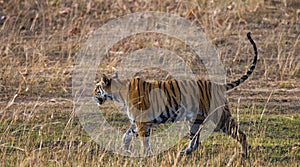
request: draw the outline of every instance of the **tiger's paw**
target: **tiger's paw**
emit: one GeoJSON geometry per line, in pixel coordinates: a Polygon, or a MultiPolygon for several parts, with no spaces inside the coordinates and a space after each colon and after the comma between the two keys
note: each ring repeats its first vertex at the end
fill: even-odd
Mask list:
{"type": "Polygon", "coordinates": [[[192,148],[188,148],[186,149],[181,151],[180,154],[181,156],[186,155],[190,155],[192,153],[193,149],[192,148]]]}

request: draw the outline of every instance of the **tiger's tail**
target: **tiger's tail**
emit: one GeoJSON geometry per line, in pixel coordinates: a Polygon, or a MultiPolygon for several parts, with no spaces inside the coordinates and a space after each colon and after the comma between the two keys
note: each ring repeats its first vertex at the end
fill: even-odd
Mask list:
{"type": "Polygon", "coordinates": [[[253,47],[255,56],[254,57],[252,64],[250,65],[248,70],[245,75],[244,75],[240,78],[230,83],[227,83],[226,85],[226,89],[227,91],[232,89],[236,87],[242,83],[246,80],[248,79],[248,78],[253,72],[255,68],[257,63],[258,53],[257,48],[255,43],[251,37],[251,33],[249,31],[247,34],[248,41],[249,40],[253,47]]]}

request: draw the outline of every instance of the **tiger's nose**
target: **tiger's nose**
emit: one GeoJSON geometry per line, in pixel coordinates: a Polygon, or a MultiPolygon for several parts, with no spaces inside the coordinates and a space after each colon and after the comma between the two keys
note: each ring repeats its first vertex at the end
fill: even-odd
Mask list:
{"type": "Polygon", "coordinates": [[[94,98],[96,102],[100,105],[103,104],[104,100],[102,98],[98,98],[96,97],[94,98]]]}

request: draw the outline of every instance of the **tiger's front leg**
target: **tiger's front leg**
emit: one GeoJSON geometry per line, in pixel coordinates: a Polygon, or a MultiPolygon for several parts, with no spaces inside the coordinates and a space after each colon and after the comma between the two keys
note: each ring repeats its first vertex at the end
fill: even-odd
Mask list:
{"type": "Polygon", "coordinates": [[[132,140],[133,135],[134,136],[138,136],[137,135],[136,125],[132,123],[130,127],[123,136],[122,141],[123,148],[127,151],[129,151],[130,153],[130,151],[129,147],[132,140]]]}
{"type": "Polygon", "coordinates": [[[140,140],[141,146],[140,155],[144,156],[148,154],[149,150],[149,142],[150,130],[151,126],[146,123],[142,122],[136,122],[137,129],[140,140]]]}

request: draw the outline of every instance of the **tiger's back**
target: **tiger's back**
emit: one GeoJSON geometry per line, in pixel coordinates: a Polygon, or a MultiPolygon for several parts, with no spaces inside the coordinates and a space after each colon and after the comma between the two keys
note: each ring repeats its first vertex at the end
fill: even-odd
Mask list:
{"type": "Polygon", "coordinates": [[[129,110],[129,117],[133,119],[134,121],[152,123],[164,123],[168,121],[172,122],[176,120],[190,119],[192,117],[199,114],[206,116],[217,107],[224,106],[226,102],[225,93],[226,88],[223,85],[215,84],[205,80],[168,80],[152,82],[148,82],[139,78],[132,78],[129,83],[127,97],[128,95],[127,103],[129,110]]]}

